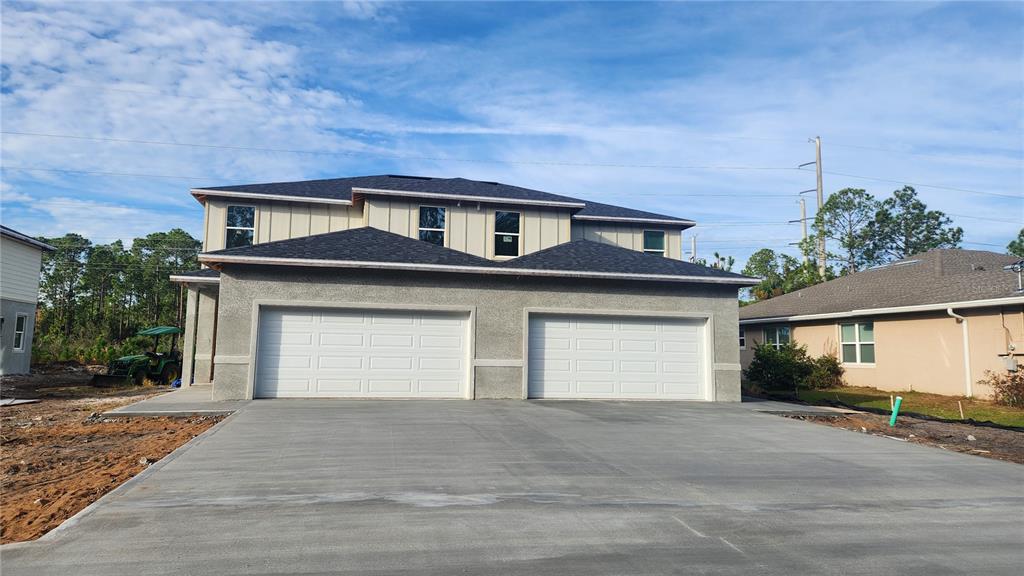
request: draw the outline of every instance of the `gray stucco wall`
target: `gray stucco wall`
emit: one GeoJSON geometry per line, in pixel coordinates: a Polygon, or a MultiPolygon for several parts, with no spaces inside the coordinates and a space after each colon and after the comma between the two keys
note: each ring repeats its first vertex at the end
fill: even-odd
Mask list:
{"type": "Polygon", "coordinates": [[[192,381],[196,384],[208,384],[213,380],[214,370],[213,361],[215,334],[218,328],[218,287],[214,285],[199,285],[197,294],[194,349],[192,375],[192,381]]]}
{"type": "Polygon", "coordinates": [[[29,373],[31,364],[31,355],[34,331],[36,304],[4,299],[0,303],[0,312],[3,318],[3,325],[0,331],[0,375],[29,373]],[[27,316],[24,346],[22,351],[13,351],[16,318],[19,313],[27,316]]]}
{"type": "MultiPolygon", "coordinates": [[[[340,269],[289,269],[269,267],[229,266],[222,271],[219,295],[214,390],[214,399],[239,399],[251,396],[250,384],[254,303],[258,301],[282,301],[297,305],[316,302],[332,304],[430,306],[471,307],[475,309],[475,360],[523,360],[524,310],[536,308],[663,313],[705,313],[711,315],[713,362],[706,368],[713,374],[714,396],[717,401],[740,401],[737,288],[733,286],[568,279],[523,278],[441,273],[410,273],[340,269]]],[[[523,398],[522,366],[474,366],[475,398],[523,398]]]]}

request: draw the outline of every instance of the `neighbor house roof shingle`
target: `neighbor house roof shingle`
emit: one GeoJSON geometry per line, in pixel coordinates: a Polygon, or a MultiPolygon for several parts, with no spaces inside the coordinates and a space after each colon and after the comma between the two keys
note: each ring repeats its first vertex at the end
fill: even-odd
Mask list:
{"type": "Polygon", "coordinates": [[[332,265],[355,267],[359,264],[380,268],[416,269],[424,267],[455,272],[563,276],[600,276],[643,279],[655,279],[752,285],[757,281],[741,275],[587,240],[577,240],[507,261],[498,262],[370,227],[354,229],[209,252],[200,255],[200,261],[211,263],[237,263],[305,266],[332,265]]]}
{"type": "Polygon", "coordinates": [[[194,189],[192,194],[199,196],[226,193],[234,195],[277,196],[292,199],[315,199],[342,202],[351,202],[354,194],[360,190],[391,191],[405,193],[412,196],[419,194],[491,199],[506,202],[543,203],[561,205],[579,210],[573,217],[596,219],[651,220],[688,227],[695,223],[686,219],[585,200],[501,183],[471,180],[463,178],[443,178],[390,175],[368,176],[274,183],[203,187],[194,189]]]}
{"type": "Polygon", "coordinates": [[[1019,261],[1018,257],[984,251],[949,249],[936,249],[879,267],[865,270],[827,282],[746,306],[740,308],[740,320],[751,320],[849,312],[854,311],[975,301],[1018,296],[1016,274],[1004,271],[1003,267],[1019,261]]]}

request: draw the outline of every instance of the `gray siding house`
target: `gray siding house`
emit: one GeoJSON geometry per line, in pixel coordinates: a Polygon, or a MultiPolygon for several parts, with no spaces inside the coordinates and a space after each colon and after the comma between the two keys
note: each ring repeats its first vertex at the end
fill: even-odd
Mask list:
{"type": "Polygon", "coordinates": [[[41,267],[42,251],[54,251],[53,247],[4,226],[0,226],[0,375],[29,373],[30,368],[41,267]]]}
{"type": "Polygon", "coordinates": [[[582,398],[729,401],[740,400],[737,290],[757,280],[681,260],[681,236],[694,221],[502,184],[461,179],[387,175],[192,189],[205,211],[202,270],[171,277],[188,288],[182,382],[213,384],[213,399],[284,397],[437,398],[582,398]]]}

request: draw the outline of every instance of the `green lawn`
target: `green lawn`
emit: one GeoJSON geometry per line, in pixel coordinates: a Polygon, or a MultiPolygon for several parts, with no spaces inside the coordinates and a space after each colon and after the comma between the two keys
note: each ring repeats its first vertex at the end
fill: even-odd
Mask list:
{"type": "MultiPolygon", "coordinates": [[[[916,392],[902,392],[898,393],[903,398],[901,412],[913,412],[953,420],[960,418],[957,402],[962,402],[965,417],[979,421],[990,421],[998,424],[1019,427],[1024,427],[1024,409],[1002,406],[983,400],[916,392]]],[[[896,394],[871,388],[853,387],[843,387],[821,390],[803,390],[798,393],[800,399],[811,404],[824,403],[837,401],[851,406],[890,410],[890,394],[896,394]]]]}

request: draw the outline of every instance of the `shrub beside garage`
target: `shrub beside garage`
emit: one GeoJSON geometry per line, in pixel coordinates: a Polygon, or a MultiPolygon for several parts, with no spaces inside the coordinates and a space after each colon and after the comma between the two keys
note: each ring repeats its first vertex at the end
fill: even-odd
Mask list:
{"type": "Polygon", "coordinates": [[[795,393],[801,389],[821,389],[842,386],[844,370],[835,356],[825,355],[815,358],[808,355],[806,346],[788,343],[777,347],[770,344],[762,344],[754,347],[754,356],[749,366],[744,372],[744,377],[754,390],[758,388],[766,392],[776,392],[791,391],[795,393]]]}

